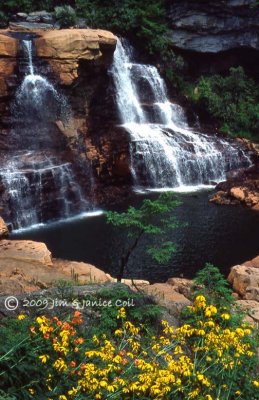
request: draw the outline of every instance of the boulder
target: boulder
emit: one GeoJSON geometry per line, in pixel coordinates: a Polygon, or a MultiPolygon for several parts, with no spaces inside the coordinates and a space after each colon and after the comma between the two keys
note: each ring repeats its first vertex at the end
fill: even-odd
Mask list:
{"type": "Polygon", "coordinates": [[[246,196],[244,188],[236,187],[230,189],[230,195],[240,201],[244,201],[246,196]]]}
{"type": "Polygon", "coordinates": [[[24,240],[2,240],[0,243],[0,272],[2,273],[7,269],[9,272],[11,268],[19,268],[25,266],[31,268],[34,266],[40,266],[49,267],[53,265],[50,252],[44,243],[24,240]]]}
{"type": "Polygon", "coordinates": [[[97,283],[104,283],[111,282],[113,279],[103,271],[90,264],[80,262],[52,259],[51,254],[44,243],[22,240],[2,240],[0,243],[0,294],[16,294],[35,291],[56,285],[60,281],[69,281],[82,284],[97,283]]]}
{"type": "Polygon", "coordinates": [[[237,303],[237,307],[238,305],[241,309],[242,310],[248,313],[248,318],[245,319],[249,322],[250,322],[258,324],[259,322],[259,304],[257,301],[251,300],[238,300],[237,303]]]}
{"type": "Polygon", "coordinates": [[[233,267],[232,267],[229,275],[228,280],[232,286],[235,292],[236,292],[244,298],[249,298],[249,300],[257,300],[258,293],[256,289],[259,288],[259,268],[249,267],[245,265],[238,265],[233,267]],[[253,298],[253,294],[256,297],[256,298],[253,298]],[[255,290],[251,289],[255,287],[255,290]]]}
{"type": "Polygon", "coordinates": [[[166,283],[172,286],[173,289],[177,292],[184,295],[187,299],[188,298],[190,297],[191,288],[193,284],[193,281],[188,279],[175,277],[173,278],[169,278],[166,283]]]}
{"type": "Polygon", "coordinates": [[[182,294],[173,289],[171,285],[167,283],[156,283],[151,285],[142,285],[141,288],[143,292],[153,297],[156,302],[167,309],[171,315],[178,316],[184,306],[188,306],[192,303],[182,294]]]}
{"type": "Polygon", "coordinates": [[[9,232],[7,227],[2,217],[0,217],[0,239],[2,239],[4,237],[8,236],[9,232]]]}
{"type": "Polygon", "coordinates": [[[105,57],[103,57],[103,49],[110,49],[110,56],[112,55],[116,44],[116,37],[110,32],[101,30],[83,29],[65,29],[61,30],[54,30],[42,33],[39,38],[35,39],[35,43],[37,55],[43,59],[47,59],[56,74],[59,76],[61,83],[68,85],[72,84],[74,80],[78,77],[78,68],[81,60],[86,60],[93,61],[98,60],[101,64],[105,64],[105,57]]]}

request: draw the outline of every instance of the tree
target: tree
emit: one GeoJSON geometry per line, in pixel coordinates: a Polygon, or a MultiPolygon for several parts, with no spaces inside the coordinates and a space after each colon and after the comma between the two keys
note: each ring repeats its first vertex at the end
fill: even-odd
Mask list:
{"type": "Polygon", "coordinates": [[[155,200],[145,199],[139,209],[131,206],[130,206],[126,212],[116,212],[110,211],[106,212],[106,221],[116,227],[127,229],[127,235],[129,239],[122,251],[119,261],[119,269],[118,280],[121,281],[131,256],[138,245],[141,238],[145,235],[159,235],[159,243],[152,247],[148,247],[146,251],[152,258],[154,260],[160,264],[164,264],[168,262],[175,251],[176,247],[172,241],[163,241],[162,235],[168,228],[175,228],[179,225],[176,220],[174,215],[171,214],[174,209],[181,203],[169,193],[164,193],[155,200]]]}

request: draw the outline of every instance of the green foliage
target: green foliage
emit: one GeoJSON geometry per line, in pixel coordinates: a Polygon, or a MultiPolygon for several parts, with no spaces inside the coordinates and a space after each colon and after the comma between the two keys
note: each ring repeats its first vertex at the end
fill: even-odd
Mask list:
{"type": "Polygon", "coordinates": [[[116,212],[110,211],[106,213],[107,222],[116,227],[127,229],[127,233],[129,240],[126,244],[126,248],[122,249],[122,253],[120,259],[120,271],[118,276],[118,280],[122,279],[125,270],[132,254],[137,247],[142,236],[148,234],[155,235],[159,235],[159,243],[156,243],[156,247],[149,247],[147,250],[148,254],[159,263],[163,264],[169,261],[175,249],[174,243],[168,241],[164,242],[162,236],[168,228],[175,229],[178,225],[174,216],[169,214],[180,204],[170,193],[164,193],[156,200],[145,199],[139,209],[131,206],[126,212],[116,212]]]}
{"type": "MultiPolygon", "coordinates": [[[[0,2],[0,10],[5,16],[5,18],[9,17],[14,14],[18,12],[23,12],[30,13],[30,12],[42,10],[53,11],[55,6],[61,6],[65,3],[61,0],[5,0],[0,2]]],[[[66,0],[66,4],[74,6],[74,0],[66,0]]]]}
{"type": "Polygon", "coordinates": [[[55,16],[61,27],[62,28],[67,28],[72,26],[75,25],[76,19],[76,15],[75,10],[70,6],[68,5],[65,5],[61,6],[55,7],[55,16]]]}
{"type": "Polygon", "coordinates": [[[0,391],[0,399],[3,400],[17,400],[17,398],[13,396],[8,395],[8,394],[1,390],[0,391]]]}
{"type": "Polygon", "coordinates": [[[235,136],[248,137],[259,140],[259,86],[251,79],[246,75],[242,67],[231,68],[229,75],[225,77],[218,75],[206,78],[202,77],[193,95],[193,99],[200,107],[204,107],[210,115],[220,122],[222,132],[235,136]]]}
{"type": "Polygon", "coordinates": [[[140,39],[140,46],[144,47],[150,54],[158,54],[163,55],[168,54],[169,48],[169,43],[167,37],[168,29],[166,17],[166,9],[165,0],[103,0],[75,0],[77,13],[86,18],[88,24],[93,27],[97,27],[111,30],[116,33],[122,35],[126,35],[134,40],[140,39]]]}
{"type": "MultiPolygon", "coordinates": [[[[161,314],[161,307],[155,304],[153,300],[141,293],[129,291],[127,287],[126,288],[118,284],[116,288],[105,288],[98,292],[98,299],[103,305],[105,301],[110,304],[110,306],[104,307],[100,307],[98,314],[93,313],[92,324],[92,329],[90,327],[91,335],[95,334],[98,335],[105,334],[108,336],[112,335],[118,324],[117,315],[119,307],[123,305],[127,311],[127,315],[130,320],[143,325],[143,328],[149,336],[155,333],[159,326],[159,318],[161,314]]],[[[91,296],[92,301],[97,296],[91,296]]],[[[96,312],[96,308],[92,310],[96,312]]]]}
{"type": "MultiPolygon", "coordinates": [[[[19,387],[19,400],[28,399],[28,388],[32,381],[32,378],[35,374],[35,349],[40,350],[41,345],[29,335],[29,323],[28,319],[20,321],[9,318],[1,321],[0,332],[0,341],[1,345],[0,350],[0,389],[5,392],[6,399],[10,400],[17,394],[17,390],[19,387]]],[[[41,378],[40,368],[38,374],[38,379],[41,378]]]]}
{"type": "Polygon", "coordinates": [[[217,306],[219,305],[222,306],[229,305],[233,304],[234,300],[231,290],[228,283],[217,267],[210,263],[206,263],[204,268],[198,271],[193,281],[194,284],[193,287],[195,295],[201,294],[210,299],[211,302],[217,306]]]}
{"type": "Polygon", "coordinates": [[[3,28],[7,26],[8,24],[8,19],[4,12],[0,11],[0,28],[3,28]]]}

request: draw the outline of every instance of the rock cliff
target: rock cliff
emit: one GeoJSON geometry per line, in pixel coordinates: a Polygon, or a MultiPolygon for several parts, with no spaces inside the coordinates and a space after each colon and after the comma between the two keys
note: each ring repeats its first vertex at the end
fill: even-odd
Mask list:
{"type": "MultiPolygon", "coordinates": [[[[211,0],[205,1],[199,0],[197,1],[187,0],[180,2],[176,0],[172,0],[168,2],[169,4],[169,17],[171,28],[171,39],[172,43],[175,48],[185,52],[195,52],[192,55],[192,60],[199,64],[203,64],[207,64],[207,70],[212,68],[223,69],[237,63],[241,64],[249,62],[248,58],[258,58],[259,42],[259,8],[255,0],[221,0],[216,2],[211,0]],[[195,54],[200,54],[202,58],[195,57],[195,54]],[[218,65],[214,64],[216,59],[218,65]],[[219,53],[220,57],[216,58],[219,53]],[[202,56],[206,54],[206,58],[202,56]]],[[[206,71],[205,65],[202,71],[206,71]]]]}
{"type": "Polygon", "coordinates": [[[193,1],[189,0],[181,2],[172,0],[170,8],[170,18],[172,30],[172,41],[173,45],[182,49],[195,51],[205,53],[215,53],[241,47],[246,47],[259,50],[259,9],[254,0],[232,0],[210,1],[193,1]]]}
{"type": "MultiPolygon", "coordinates": [[[[11,140],[11,134],[14,124],[21,130],[24,125],[24,115],[20,113],[18,121],[12,110],[14,97],[26,73],[28,65],[22,45],[22,40],[29,39],[33,41],[33,61],[35,72],[48,80],[67,101],[70,108],[65,124],[59,117],[55,120],[51,117],[48,124],[48,136],[39,122],[35,127],[41,151],[53,151],[52,158],[58,153],[65,162],[73,161],[78,172],[85,165],[90,165],[94,176],[91,194],[97,204],[103,203],[118,196],[117,186],[126,185],[130,182],[130,176],[128,157],[128,142],[127,135],[121,128],[117,128],[118,120],[112,81],[109,74],[117,39],[111,32],[101,30],[83,29],[65,29],[63,30],[41,30],[25,32],[20,32],[9,30],[0,30],[0,110],[2,118],[0,124],[0,151],[6,155],[8,151],[15,149],[17,139],[11,140]]],[[[82,184],[89,185],[90,178],[86,168],[86,173],[78,177],[82,184]]],[[[27,136],[23,146],[30,148],[31,136],[27,136]]],[[[2,191],[0,181],[0,197],[6,196],[2,191]]],[[[50,182],[46,182],[46,186],[50,187],[50,182]]]]}
{"type": "Polygon", "coordinates": [[[116,37],[110,32],[101,30],[83,29],[66,29],[62,30],[53,30],[40,33],[40,37],[35,40],[37,56],[47,60],[53,69],[59,76],[61,83],[71,85],[78,77],[78,70],[80,61],[85,60],[92,61],[99,60],[100,64],[108,66],[112,60],[112,51],[116,45],[116,37]]]}

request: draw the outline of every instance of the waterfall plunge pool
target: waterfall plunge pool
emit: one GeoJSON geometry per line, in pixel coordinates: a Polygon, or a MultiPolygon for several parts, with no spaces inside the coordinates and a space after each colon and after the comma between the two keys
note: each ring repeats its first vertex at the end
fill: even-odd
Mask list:
{"type": "MultiPolygon", "coordinates": [[[[259,254],[259,214],[252,211],[242,206],[219,206],[208,202],[208,198],[211,194],[211,190],[202,190],[194,193],[177,193],[177,197],[182,203],[174,212],[177,219],[185,225],[172,231],[168,236],[168,240],[172,240],[177,246],[177,250],[172,259],[166,266],[157,265],[149,256],[145,254],[146,239],[144,238],[132,256],[125,277],[148,280],[152,282],[165,282],[169,277],[178,276],[192,278],[197,270],[201,268],[206,262],[210,262],[219,267],[226,276],[231,266],[238,264],[255,257],[259,254]]],[[[118,259],[120,252],[122,240],[126,240],[121,231],[106,223],[104,214],[99,213],[67,220],[11,234],[13,239],[27,239],[45,242],[54,257],[87,262],[92,264],[115,276],[118,269],[118,259]]],[[[158,193],[151,192],[149,193],[136,193],[128,204],[124,204],[116,210],[124,210],[129,204],[138,206],[144,198],[156,198],[158,193]]]]}

